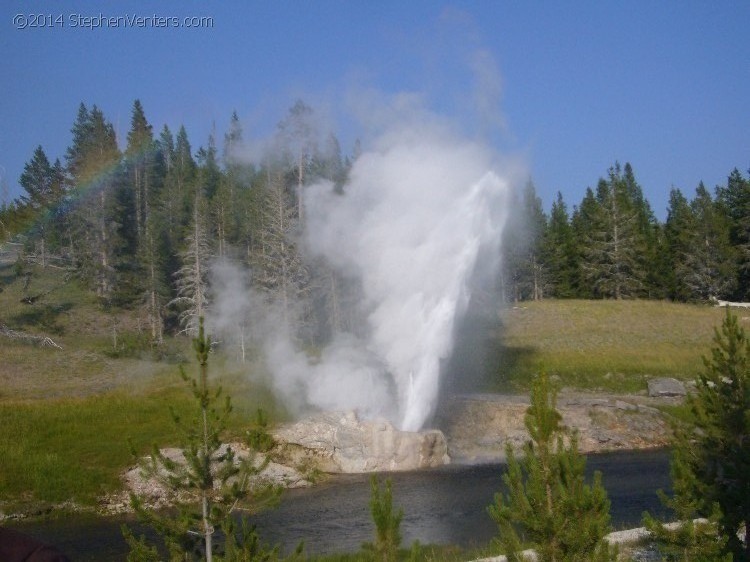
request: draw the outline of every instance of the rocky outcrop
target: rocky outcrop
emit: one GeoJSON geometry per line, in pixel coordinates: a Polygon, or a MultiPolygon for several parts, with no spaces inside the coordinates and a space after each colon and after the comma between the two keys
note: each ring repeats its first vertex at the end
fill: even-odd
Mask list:
{"type": "MultiPolygon", "coordinates": [[[[448,462],[467,463],[499,462],[505,459],[506,443],[518,451],[529,438],[523,421],[529,404],[528,396],[476,394],[452,397],[443,402],[436,416],[436,424],[443,431],[431,430],[415,433],[399,431],[386,421],[360,421],[354,413],[321,413],[299,422],[280,427],[273,433],[278,445],[274,458],[282,464],[297,467],[313,466],[327,473],[352,473],[405,470],[439,466],[448,462]]],[[[656,397],[628,395],[624,396],[589,394],[570,391],[559,393],[557,404],[564,425],[579,432],[579,450],[585,453],[617,450],[658,448],[669,445],[670,431],[668,422],[657,406],[661,404],[673,404],[681,398],[671,393],[656,397]]]]}
{"type": "MultiPolygon", "coordinates": [[[[656,448],[668,445],[670,434],[669,426],[665,418],[655,406],[658,402],[647,397],[588,395],[573,393],[568,395],[562,394],[558,397],[557,408],[561,412],[563,425],[579,432],[579,447],[582,452],[599,452],[616,450],[656,448]]],[[[495,462],[504,460],[506,442],[518,451],[529,438],[524,422],[525,413],[529,405],[528,396],[496,395],[466,395],[451,398],[442,404],[437,417],[437,425],[443,429],[449,444],[449,453],[454,462],[461,463],[495,462]]]]}
{"type": "Polygon", "coordinates": [[[684,384],[677,379],[664,377],[666,378],[653,378],[648,381],[648,395],[652,397],[669,397],[686,396],[687,392],[684,384]]]}
{"type": "Polygon", "coordinates": [[[331,473],[358,473],[384,471],[401,471],[440,466],[450,462],[446,439],[442,432],[435,430],[416,432],[405,432],[397,429],[387,420],[359,420],[354,412],[342,413],[321,413],[300,421],[277,428],[273,435],[278,444],[274,457],[277,461],[289,466],[315,466],[321,471],[331,473]]]}
{"type": "MultiPolygon", "coordinates": [[[[122,476],[125,490],[119,493],[100,498],[100,511],[111,514],[132,511],[130,504],[130,493],[139,497],[146,507],[153,509],[167,508],[177,502],[187,502],[196,500],[185,491],[175,494],[165,482],[165,473],[147,478],[139,465],[127,470],[122,476]]],[[[279,486],[283,488],[292,488],[309,487],[312,483],[307,474],[291,466],[287,466],[271,460],[267,461],[262,454],[253,454],[252,463],[257,467],[264,466],[259,474],[254,475],[248,485],[251,491],[268,485],[279,486]]],[[[184,465],[185,458],[181,449],[175,448],[160,449],[160,453],[173,462],[184,465]]],[[[251,458],[251,453],[245,445],[238,443],[231,443],[227,445],[233,449],[237,463],[251,458]]]]}

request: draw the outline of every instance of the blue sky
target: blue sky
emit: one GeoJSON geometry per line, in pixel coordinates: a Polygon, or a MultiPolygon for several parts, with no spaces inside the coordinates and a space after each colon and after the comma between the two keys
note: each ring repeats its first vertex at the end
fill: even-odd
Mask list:
{"type": "Polygon", "coordinates": [[[0,8],[0,171],[8,181],[11,197],[19,195],[18,176],[39,143],[51,158],[63,157],[79,102],[99,105],[125,141],[133,99],[140,99],[156,132],[166,124],[175,132],[184,123],[196,151],[214,128],[220,141],[233,110],[238,110],[247,138],[266,138],[298,97],[304,99],[334,126],[347,153],[360,132],[346,107],[356,91],[375,90],[385,97],[406,93],[419,94],[429,109],[449,119],[468,134],[482,136],[503,152],[522,156],[547,210],[559,189],[571,209],[616,160],[630,162],[658,217],[664,218],[670,187],[679,187],[690,197],[701,179],[711,188],[722,182],[735,166],[745,173],[750,166],[750,2],[550,2],[486,1],[464,2],[404,1],[128,2],[43,2],[4,0],[0,8]],[[194,29],[72,27],[82,16],[213,17],[213,26],[194,29]],[[33,14],[51,14],[53,27],[19,29],[19,14],[29,23],[33,14]]]}

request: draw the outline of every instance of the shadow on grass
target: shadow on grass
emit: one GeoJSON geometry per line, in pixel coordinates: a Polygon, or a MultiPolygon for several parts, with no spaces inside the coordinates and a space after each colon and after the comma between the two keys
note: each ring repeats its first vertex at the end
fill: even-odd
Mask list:
{"type": "Polygon", "coordinates": [[[49,304],[38,304],[28,305],[28,309],[22,312],[9,317],[8,322],[10,326],[19,329],[30,327],[39,329],[47,333],[51,333],[57,335],[61,335],[64,331],[64,327],[58,323],[58,317],[72,308],[73,304],[69,302],[49,304]]]}
{"type": "Polygon", "coordinates": [[[15,267],[13,264],[0,264],[0,290],[12,284],[17,278],[15,267]]]}
{"type": "Polygon", "coordinates": [[[532,346],[510,347],[503,343],[503,327],[502,322],[497,314],[471,307],[466,315],[459,321],[454,336],[454,347],[452,355],[442,366],[443,394],[457,394],[491,392],[516,392],[526,388],[528,379],[537,369],[537,350],[532,346]]]}

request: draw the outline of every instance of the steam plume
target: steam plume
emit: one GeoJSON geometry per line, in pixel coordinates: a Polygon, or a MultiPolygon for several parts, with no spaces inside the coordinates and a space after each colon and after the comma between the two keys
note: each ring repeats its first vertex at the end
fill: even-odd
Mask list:
{"type": "MultiPolygon", "coordinates": [[[[362,292],[361,312],[365,326],[352,333],[334,334],[333,340],[314,361],[293,345],[291,336],[275,320],[261,297],[233,298],[223,314],[232,326],[254,327],[262,336],[267,364],[273,374],[273,384],[288,407],[298,411],[308,405],[329,410],[358,410],[363,416],[385,416],[403,430],[420,430],[431,417],[439,394],[441,361],[450,357],[456,323],[469,302],[473,276],[480,272],[486,280],[497,268],[509,184],[517,171],[500,162],[488,147],[457,134],[424,108],[418,96],[400,95],[385,103],[373,93],[358,98],[369,108],[354,108],[375,136],[351,167],[346,184],[337,191],[329,181],[305,187],[305,247],[310,253],[321,256],[345,278],[360,280],[362,292]],[[243,310],[252,311],[252,319],[242,324],[243,310]]],[[[219,268],[222,289],[216,296],[217,304],[226,295],[239,293],[247,284],[239,272],[219,268]]]]}
{"type": "Polygon", "coordinates": [[[439,392],[440,361],[451,353],[453,326],[469,301],[469,282],[480,254],[497,257],[504,218],[503,205],[509,183],[493,170],[493,156],[485,147],[449,134],[444,128],[434,124],[389,129],[354,163],[343,197],[332,194],[330,183],[312,186],[307,192],[309,247],[337,266],[361,277],[370,334],[363,340],[349,339],[345,344],[351,351],[328,354],[315,369],[340,373],[340,381],[330,389],[336,396],[326,396],[326,402],[364,406],[365,411],[383,414],[382,394],[389,391],[395,393],[396,424],[404,430],[419,430],[432,414],[439,392]],[[376,393],[371,385],[346,385],[347,376],[358,376],[336,362],[364,352],[375,357],[366,379],[378,382],[376,393]]]}

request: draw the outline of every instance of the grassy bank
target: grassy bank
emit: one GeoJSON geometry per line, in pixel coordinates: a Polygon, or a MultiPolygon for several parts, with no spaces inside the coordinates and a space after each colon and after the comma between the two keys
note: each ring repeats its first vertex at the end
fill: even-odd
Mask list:
{"type": "MultiPolygon", "coordinates": [[[[0,266],[0,323],[20,333],[49,337],[62,348],[41,347],[24,341],[0,337],[0,512],[34,511],[46,504],[69,501],[93,506],[98,496],[120,490],[119,474],[132,463],[129,441],[144,455],[155,442],[161,446],[176,445],[174,427],[169,407],[185,418],[196,413],[191,393],[179,376],[179,364],[183,364],[189,376],[197,374],[188,338],[172,338],[156,353],[149,347],[146,326],[136,310],[106,310],[73,279],[65,279],[60,270],[33,268],[18,276],[12,266],[0,266]],[[41,295],[30,304],[24,298],[41,295]]],[[[210,374],[232,396],[235,410],[229,429],[240,437],[257,407],[262,407],[277,419],[283,416],[270,392],[258,380],[260,364],[236,365],[218,353],[211,359],[210,374]]]]}
{"type": "Polygon", "coordinates": [[[719,326],[725,314],[725,310],[707,306],[680,304],[658,301],[604,301],[548,300],[528,303],[505,310],[501,316],[501,327],[495,332],[493,358],[496,363],[496,375],[489,386],[495,389],[526,390],[531,375],[541,369],[559,377],[564,386],[589,390],[598,389],[615,392],[637,392],[645,389],[648,377],[669,376],[681,379],[693,379],[702,369],[702,356],[707,354],[711,346],[714,327],[719,326]]]}
{"type": "MultiPolygon", "coordinates": [[[[133,464],[129,443],[145,455],[156,442],[161,446],[176,445],[174,427],[168,406],[185,420],[197,415],[195,403],[187,389],[181,384],[133,393],[121,390],[93,396],[44,400],[4,400],[0,402],[0,441],[3,445],[3,453],[0,457],[0,511],[33,510],[44,504],[71,501],[85,505],[94,505],[98,496],[118,491],[121,486],[119,475],[123,469],[133,464]]],[[[241,438],[251,414],[259,406],[267,407],[273,403],[266,391],[245,387],[242,393],[237,381],[229,381],[235,390],[235,412],[230,424],[230,432],[241,438]]]]}
{"type": "Polygon", "coordinates": [[[6,500],[42,500],[50,502],[74,501],[91,505],[99,494],[115,491],[119,488],[118,472],[131,462],[127,441],[129,437],[140,450],[146,450],[152,441],[161,443],[170,439],[168,412],[164,412],[163,399],[168,399],[178,412],[187,414],[189,402],[177,392],[154,394],[147,396],[129,396],[120,392],[100,396],[24,402],[3,402],[0,406],[0,440],[5,444],[4,453],[0,458],[0,496],[6,500]]]}

